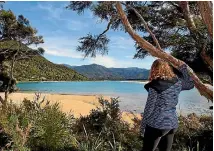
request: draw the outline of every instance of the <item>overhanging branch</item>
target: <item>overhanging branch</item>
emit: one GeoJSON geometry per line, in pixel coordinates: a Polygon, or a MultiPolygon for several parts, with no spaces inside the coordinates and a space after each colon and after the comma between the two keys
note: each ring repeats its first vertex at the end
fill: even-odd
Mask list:
{"type": "Polygon", "coordinates": [[[133,7],[122,2],[121,3],[127,7],[129,9],[133,10],[135,13],[140,19],[143,25],[146,29],[148,33],[152,36],[153,40],[156,44],[156,45],[160,51],[162,50],[160,45],[156,37],[149,28],[148,24],[146,22],[140,13],[133,7]]]}
{"type": "MultiPolygon", "coordinates": [[[[129,22],[120,2],[116,2],[116,8],[119,15],[126,30],[133,39],[137,42],[139,46],[148,51],[151,55],[165,60],[172,64],[176,68],[184,64],[184,62],[178,59],[177,59],[171,55],[166,53],[163,51],[161,51],[155,47],[150,43],[138,35],[133,29],[130,23],[129,22]]],[[[205,96],[207,99],[213,101],[213,90],[209,89],[210,88],[201,82],[201,81],[189,66],[187,64],[187,68],[189,73],[194,81],[196,87],[199,91],[201,95],[205,96]]]]}

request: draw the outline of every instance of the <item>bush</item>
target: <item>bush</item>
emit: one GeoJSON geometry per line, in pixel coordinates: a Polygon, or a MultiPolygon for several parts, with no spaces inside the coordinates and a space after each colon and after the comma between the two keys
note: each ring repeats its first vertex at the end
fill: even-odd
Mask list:
{"type": "MultiPolygon", "coordinates": [[[[127,123],[122,120],[117,97],[110,100],[106,100],[102,98],[99,98],[100,105],[97,109],[91,110],[90,115],[76,119],[72,115],[63,113],[60,109],[58,103],[51,104],[43,99],[41,100],[39,94],[36,94],[35,100],[31,101],[26,99],[19,106],[12,103],[7,104],[6,108],[0,108],[0,145],[2,150],[11,150],[26,151],[30,150],[35,151],[82,151],[140,151],[143,145],[142,138],[140,138],[140,119],[134,118],[133,120],[135,124],[132,127],[127,123]]],[[[213,121],[212,116],[198,116],[194,114],[191,114],[187,116],[179,116],[179,127],[175,135],[172,151],[209,151],[213,150],[213,121]]]]}
{"type": "MultiPolygon", "coordinates": [[[[3,109],[0,111],[4,112],[0,121],[4,131],[7,135],[6,137],[8,141],[4,143],[5,148],[12,148],[16,150],[24,150],[22,151],[28,150],[39,151],[43,150],[47,151],[49,150],[53,151],[58,150],[64,150],[65,148],[69,148],[75,145],[76,142],[72,134],[71,127],[74,118],[70,115],[67,115],[60,110],[58,102],[50,105],[48,101],[40,101],[38,96],[37,99],[33,101],[27,100],[25,99],[21,105],[19,106],[13,104],[7,105],[8,109],[3,109]]],[[[0,145],[3,146],[3,144],[0,145]]]]}
{"type": "Polygon", "coordinates": [[[99,145],[100,150],[124,150],[122,151],[139,150],[142,146],[142,141],[139,136],[139,133],[135,131],[131,130],[129,124],[126,123],[122,121],[121,117],[121,113],[119,108],[118,99],[116,98],[111,98],[111,100],[106,100],[102,98],[99,98],[100,107],[99,107],[95,110],[91,111],[90,115],[77,119],[76,124],[74,127],[74,132],[77,136],[77,140],[81,143],[86,141],[89,144],[91,144],[90,139],[93,143],[94,141],[92,140],[100,140],[100,147],[99,145]]]}
{"type": "Polygon", "coordinates": [[[174,142],[173,150],[178,151],[182,150],[184,148],[188,148],[188,150],[195,151],[199,151],[197,150],[204,151],[212,151],[213,149],[213,117],[211,116],[204,116],[206,115],[201,116],[197,116],[197,115],[193,113],[194,114],[190,114],[186,117],[184,116],[180,116],[179,119],[179,128],[175,135],[174,142]]]}

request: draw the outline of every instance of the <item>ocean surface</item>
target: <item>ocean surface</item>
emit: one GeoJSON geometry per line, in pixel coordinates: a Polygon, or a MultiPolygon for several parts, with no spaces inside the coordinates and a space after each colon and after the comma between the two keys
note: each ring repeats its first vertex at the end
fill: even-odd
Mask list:
{"type": "MultiPolygon", "coordinates": [[[[84,82],[25,82],[16,84],[21,91],[28,91],[48,93],[70,94],[91,95],[99,95],[115,97],[119,97],[120,105],[120,109],[123,111],[131,111],[135,113],[142,113],[144,109],[148,93],[144,88],[145,83],[141,82],[133,81],[88,81],[84,82]]],[[[186,91],[181,92],[179,98],[179,102],[177,106],[177,110],[178,114],[186,114],[190,113],[203,114],[210,114],[213,112],[209,108],[212,104],[210,101],[208,104],[207,98],[200,96],[200,95],[196,88],[192,90],[186,91]]]]}

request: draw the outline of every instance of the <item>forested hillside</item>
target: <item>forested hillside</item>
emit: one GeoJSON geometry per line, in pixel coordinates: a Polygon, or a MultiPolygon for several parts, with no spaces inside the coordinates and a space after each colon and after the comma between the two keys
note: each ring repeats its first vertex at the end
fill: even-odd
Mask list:
{"type": "Polygon", "coordinates": [[[31,59],[18,61],[15,66],[14,71],[14,77],[19,81],[79,81],[86,80],[88,79],[84,76],[69,68],[62,65],[58,65],[51,62],[41,56],[37,56],[32,58],[31,59]]]}
{"type": "Polygon", "coordinates": [[[78,72],[90,79],[93,80],[137,80],[144,80],[148,79],[149,71],[150,70],[138,68],[133,67],[129,68],[107,68],[104,66],[99,65],[95,64],[93,64],[89,65],[76,66],[64,65],[66,66],[73,69],[78,72]]]}

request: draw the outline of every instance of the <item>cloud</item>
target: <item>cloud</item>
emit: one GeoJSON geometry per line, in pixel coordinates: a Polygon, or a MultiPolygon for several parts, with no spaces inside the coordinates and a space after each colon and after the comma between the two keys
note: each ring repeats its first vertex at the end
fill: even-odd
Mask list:
{"type": "MultiPolygon", "coordinates": [[[[39,47],[41,47],[45,49],[45,54],[51,55],[54,56],[58,56],[74,58],[83,58],[83,57],[81,53],[76,51],[76,47],[78,43],[75,37],[66,37],[61,36],[59,37],[47,37],[45,38],[45,42],[44,44],[40,44],[39,47]]],[[[32,46],[33,47],[35,48],[36,47],[32,46]]]]}
{"type": "Polygon", "coordinates": [[[127,36],[126,37],[118,36],[111,36],[110,38],[111,42],[109,43],[111,43],[111,47],[113,48],[124,49],[134,49],[134,40],[133,40],[127,36]]]}
{"type": "Polygon", "coordinates": [[[73,18],[67,17],[66,19],[65,10],[65,5],[60,5],[57,7],[53,5],[50,3],[44,2],[40,2],[37,7],[38,7],[38,9],[45,11],[48,13],[48,16],[45,18],[57,25],[58,21],[60,21],[61,25],[69,30],[74,31],[82,30],[88,27],[89,27],[89,23],[85,24],[85,22],[78,20],[74,20],[73,18]]]}
{"type": "Polygon", "coordinates": [[[140,59],[124,60],[120,60],[120,59],[109,56],[100,56],[100,55],[95,58],[86,58],[89,60],[89,64],[93,64],[93,63],[105,66],[106,67],[122,68],[135,67],[150,69],[151,66],[153,61],[156,59],[152,57],[149,57],[151,56],[144,58],[146,59],[138,60],[140,59]]]}
{"type": "Polygon", "coordinates": [[[85,29],[90,26],[89,25],[89,24],[84,23],[80,21],[75,20],[69,21],[71,20],[67,20],[66,23],[66,25],[69,30],[75,31],[78,30],[76,31],[85,29]]]}
{"type": "Polygon", "coordinates": [[[55,7],[51,4],[46,2],[41,2],[38,4],[38,8],[42,10],[47,11],[49,16],[52,18],[56,19],[61,20],[61,18],[63,11],[63,7],[61,7],[62,5],[59,7],[55,7]]]}
{"type": "Polygon", "coordinates": [[[112,57],[106,56],[99,56],[101,55],[97,56],[96,58],[87,58],[89,59],[89,63],[91,64],[95,63],[96,64],[102,65],[106,67],[115,67],[117,64],[116,60],[112,57]]]}
{"type": "Polygon", "coordinates": [[[127,55],[129,56],[125,56],[125,58],[131,58],[132,60],[133,56],[134,55],[127,55]]]}
{"type": "Polygon", "coordinates": [[[44,47],[43,47],[45,50],[45,54],[56,56],[65,57],[75,58],[79,59],[83,58],[83,56],[77,52],[74,51],[76,50],[70,50],[66,49],[68,50],[62,49],[64,50],[56,49],[52,49],[44,47]]]}

